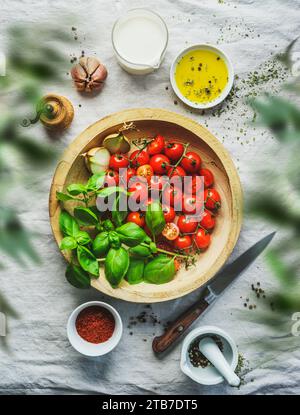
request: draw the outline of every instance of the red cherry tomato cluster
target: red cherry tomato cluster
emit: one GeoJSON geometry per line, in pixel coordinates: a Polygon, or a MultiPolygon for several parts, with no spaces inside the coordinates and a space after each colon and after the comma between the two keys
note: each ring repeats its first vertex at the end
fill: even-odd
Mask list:
{"type": "MultiPolygon", "coordinates": [[[[135,196],[135,200],[142,203],[145,207],[153,202],[149,197],[150,190],[155,190],[166,201],[170,203],[162,206],[166,225],[162,233],[163,240],[168,240],[174,249],[185,252],[191,252],[205,249],[210,245],[212,232],[216,223],[216,215],[221,205],[221,198],[218,192],[214,187],[214,176],[211,170],[203,165],[201,157],[198,153],[186,150],[187,146],[174,140],[166,141],[164,137],[159,134],[148,143],[146,147],[134,151],[130,154],[113,154],[111,158],[105,180],[105,186],[117,186],[121,180],[118,169],[127,168],[127,174],[124,181],[130,184],[128,191],[135,196]],[[171,185],[165,185],[166,181],[165,176],[174,179],[182,180],[185,176],[191,176],[190,186],[184,188],[184,195],[181,186],[177,186],[176,182],[171,185]],[[202,210],[201,217],[191,216],[202,210]],[[199,192],[203,191],[203,198],[199,198],[199,192]],[[179,203],[182,210],[176,209],[179,203]]],[[[145,223],[145,212],[130,212],[127,217],[127,222],[133,222],[144,228],[147,234],[151,234],[145,223]]]]}

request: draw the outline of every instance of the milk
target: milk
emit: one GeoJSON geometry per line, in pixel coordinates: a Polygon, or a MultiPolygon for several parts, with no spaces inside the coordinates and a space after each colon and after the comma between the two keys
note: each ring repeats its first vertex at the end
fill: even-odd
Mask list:
{"type": "Polygon", "coordinates": [[[121,66],[130,73],[137,74],[145,74],[150,72],[159,67],[166,49],[168,38],[168,32],[165,24],[161,18],[153,12],[143,9],[134,9],[129,12],[118,20],[113,28],[112,39],[117,58],[121,66]]]}

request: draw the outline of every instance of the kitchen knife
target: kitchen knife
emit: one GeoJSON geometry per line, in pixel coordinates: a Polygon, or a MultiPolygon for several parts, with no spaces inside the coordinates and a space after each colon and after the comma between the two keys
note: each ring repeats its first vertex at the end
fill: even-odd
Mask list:
{"type": "Polygon", "coordinates": [[[152,344],[153,351],[158,354],[166,351],[187,329],[219,296],[264,250],[272,240],[276,232],[273,232],[256,243],[230,264],[226,266],[219,272],[215,276],[212,282],[207,286],[203,296],[186,311],[179,316],[176,320],[169,325],[166,331],[163,335],[155,337],[152,344]]]}

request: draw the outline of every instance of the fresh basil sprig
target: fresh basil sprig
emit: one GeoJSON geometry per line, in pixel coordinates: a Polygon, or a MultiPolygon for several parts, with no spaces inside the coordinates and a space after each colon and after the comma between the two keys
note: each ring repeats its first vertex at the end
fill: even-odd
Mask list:
{"type": "Polygon", "coordinates": [[[96,257],[98,258],[102,257],[106,255],[110,247],[110,244],[108,236],[110,234],[107,232],[100,232],[95,238],[92,245],[93,251],[96,257]]]}
{"type": "Polygon", "coordinates": [[[80,245],[86,245],[92,242],[90,235],[85,231],[80,231],[76,234],[75,238],[76,242],[80,245]]]}
{"type": "Polygon", "coordinates": [[[75,218],[74,218],[69,214],[63,210],[60,215],[59,222],[61,231],[66,236],[62,240],[60,246],[60,250],[71,250],[75,249],[79,245],[88,245],[91,241],[90,235],[86,231],[81,231],[77,222],[75,218]]]}
{"type": "Polygon", "coordinates": [[[152,260],[145,266],[144,273],[144,278],[147,282],[155,284],[162,284],[171,281],[174,276],[176,272],[174,261],[174,257],[171,258],[165,255],[159,255],[152,260]]]}
{"type": "Polygon", "coordinates": [[[106,278],[110,284],[113,288],[117,288],[120,283],[126,274],[128,269],[130,260],[129,261],[129,256],[128,252],[125,248],[121,247],[117,249],[111,247],[105,259],[105,274],[106,278]]]}
{"type": "Polygon", "coordinates": [[[80,267],[74,264],[69,264],[67,267],[65,276],[66,276],[67,281],[72,285],[77,288],[84,289],[90,288],[90,277],[88,273],[86,272],[80,267]]]}
{"type": "Polygon", "coordinates": [[[99,275],[99,265],[97,259],[91,251],[85,247],[79,245],[77,248],[77,258],[80,265],[83,269],[94,276],[98,277],[99,275]]]}
{"type": "Polygon", "coordinates": [[[131,222],[129,222],[117,228],[116,231],[118,234],[121,242],[125,244],[130,247],[133,247],[140,244],[140,243],[144,241],[147,236],[147,235],[143,229],[136,224],[131,222]]]}
{"type": "Polygon", "coordinates": [[[115,193],[123,193],[127,195],[129,195],[131,194],[124,189],[124,188],[117,186],[110,186],[112,187],[107,187],[102,189],[97,192],[98,197],[104,197],[104,198],[109,196],[115,193]]]}
{"type": "Polygon", "coordinates": [[[143,277],[145,264],[143,259],[135,258],[131,258],[128,270],[126,274],[126,279],[128,283],[132,285],[140,283],[143,281],[143,277]]]}
{"type": "Polygon", "coordinates": [[[76,235],[80,230],[79,226],[77,222],[70,214],[63,210],[60,214],[59,221],[60,228],[62,232],[65,236],[70,236],[74,238],[75,238],[76,235]]]}
{"type": "Polygon", "coordinates": [[[129,253],[134,256],[137,257],[141,257],[146,258],[151,256],[152,254],[150,247],[144,244],[140,244],[136,246],[129,249],[129,253]]]}
{"type": "Polygon", "coordinates": [[[67,191],[69,194],[73,196],[77,196],[81,194],[86,194],[87,192],[86,186],[82,184],[72,184],[67,187],[67,191]]]}
{"type": "Polygon", "coordinates": [[[113,206],[112,215],[112,219],[116,226],[121,226],[127,215],[128,211],[126,210],[124,210],[120,211],[119,208],[121,195],[119,193],[115,200],[113,206]]]}
{"type": "Polygon", "coordinates": [[[160,234],[164,228],[166,223],[161,205],[159,202],[153,202],[148,205],[146,213],[146,218],[145,216],[146,223],[151,232],[153,236],[154,237],[160,234]]]}
{"type": "Polygon", "coordinates": [[[67,188],[67,193],[59,192],[57,190],[56,195],[57,199],[63,202],[70,200],[75,200],[87,203],[89,199],[95,195],[98,190],[102,187],[105,179],[105,172],[101,172],[91,176],[86,184],[79,183],[75,184],[70,184],[67,188]],[[83,195],[83,198],[75,197],[83,195]]]}
{"type": "Polygon", "coordinates": [[[75,218],[79,220],[80,222],[81,223],[85,225],[97,225],[99,222],[98,216],[89,208],[85,207],[76,207],[74,210],[74,214],[75,218]]]}
{"type": "Polygon", "coordinates": [[[61,251],[62,250],[72,250],[76,248],[77,247],[77,243],[75,239],[74,238],[70,236],[67,236],[62,239],[62,240],[59,247],[61,251]]]}

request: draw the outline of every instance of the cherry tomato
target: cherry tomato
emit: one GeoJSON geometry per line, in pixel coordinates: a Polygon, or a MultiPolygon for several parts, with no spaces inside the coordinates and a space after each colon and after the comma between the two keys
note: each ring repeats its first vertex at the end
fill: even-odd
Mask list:
{"type": "Polygon", "coordinates": [[[136,224],[141,227],[144,227],[145,223],[145,219],[144,215],[140,212],[130,212],[127,217],[126,222],[131,222],[136,224]]]}
{"type": "Polygon", "coordinates": [[[197,175],[194,175],[191,177],[191,181],[189,181],[184,190],[185,190],[185,193],[190,195],[193,194],[193,195],[197,194],[198,197],[200,192],[203,188],[203,181],[202,177],[197,175]]]}
{"type": "Polygon", "coordinates": [[[119,175],[116,171],[112,170],[108,170],[105,177],[104,183],[104,187],[106,187],[117,186],[119,183],[119,175]]]}
{"type": "Polygon", "coordinates": [[[150,164],[153,169],[154,173],[162,175],[167,174],[170,168],[170,162],[169,158],[162,154],[157,154],[153,156],[152,156],[150,160],[150,164]]]}
{"type": "Polygon", "coordinates": [[[174,240],[173,244],[175,249],[182,250],[188,250],[192,245],[192,240],[190,236],[189,235],[185,235],[183,236],[179,236],[174,240]]]}
{"type": "Polygon", "coordinates": [[[171,241],[175,240],[179,235],[179,229],[177,225],[171,222],[170,222],[166,224],[162,232],[162,235],[167,239],[171,241]]]}
{"type": "Polygon", "coordinates": [[[162,190],[163,186],[163,185],[165,181],[164,177],[155,175],[151,177],[150,181],[150,185],[151,189],[158,190],[162,190]]]}
{"type": "Polygon", "coordinates": [[[201,210],[202,205],[201,201],[194,196],[192,195],[185,195],[183,198],[182,205],[182,209],[183,213],[189,214],[191,215],[198,214],[201,210]]]}
{"type": "Polygon", "coordinates": [[[212,210],[219,209],[221,206],[221,199],[219,194],[217,190],[208,188],[204,191],[204,195],[205,207],[212,210]]]}
{"type": "Polygon", "coordinates": [[[114,170],[118,170],[121,168],[125,168],[127,167],[129,163],[128,158],[126,155],[120,154],[112,154],[110,158],[109,167],[114,170]]]}
{"type": "Polygon", "coordinates": [[[131,193],[133,193],[128,197],[130,197],[132,201],[136,201],[137,203],[146,201],[146,200],[148,197],[148,186],[144,183],[137,181],[132,182],[134,183],[129,183],[129,187],[128,191],[131,193]]]}
{"type": "Polygon", "coordinates": [[[180,158],[182,155],[184,151],[184,146],[180,143],[173,142],[169,142],[165,147],[165,151],[164,151],[167,157],[173,162],[177,162],[180,158]]]}
{"type": "Polygon", "coordinates": [[[210,170],[206,168],[202,168],[199,173],[201,177],[202,176],[203,176],[205,189],[206,188],[208,188],[212,186],[214,182],[214,178],[213,174],[210,170]]]}
{"type": "Polygon", "coordinates": [[[159,135],[158,134],[152,142],[148,145],[147,150],[150,156],[152,156],[156,154],[162,153],[164,149],[165,145],[165,140],[163,136],[159,135]]]}
{"type": "Polygon", "coordinates": [[[181,215],[178,219],[177,224],[179,228],[180,232],[185,233],[194,233],[196,229],[198,224],[197,221],[193,220],[193,218],[189,218],[189,217],[185,215],[181,215]]]}
{"type": "Polygon", "coordinates": [[[131,178],[135,176],[136,176],[136,170],[133,168],[128,168],[127,170],[127,174],[126,178],[127,184],[131,178]]]}
{"type": "Polygon", "coordinates": [[[180,164],[185,170],[186,172],[191,173],[195,173],[199,171],[201,164],[202,161],[200,156],[197,153],[193,152],[187,152],[183,158],[180,164]]]}
{"type": "Polygon", "coordinates": [[[196,233],[193,239],[198,249],[205,249],[209,246],[211,239],[209,233],[208,233],[203,229],[200,228],[196,233]]]}
{"type": "Polygon", "coordinates": [[[187,175],[185,171],[181,166],[178,166],[174,169],[171,167],[169,171],[168,175],[170,178],[176,176],[185,177],[187,175]]]}
{"type": "Polygon", "coordinates": [[[151,177],[153,176],[153,171],[152,167],[148,164],[145,164],[145,165],[138,167],[137,172],[136,172],[138,177],[139,176],[144,177],[147,181],[149,185],[151,181],[151,177]]]}
{"type": "Polygon", "coordinates": [[[172,222],[175,218],[176,215],[175,212],[174,208],[170,206],[164,205],[162,208],[165,220],[168,224],[168,222],[172,222]]]}
{"type": "Polygon", "coordinates": [[[200,225],[207,230],[212,230],[215,226],[215,219],[213,214],[207,210],[205,209],[203,212],[202,219],[201,217],[200,225]]]}
{"type": "Polygon", "coordinates": [[[167,186],[164,190],[162,200],[164,205],[169,205],[175,208],[175,210],[180,210],[181,212],[182,206],[182,192],[179,188],[172,186],[167,186]]]}
{"type": "Polygon", "coordinates": [[[145,151],[135,150],[130,156],[130,163],[132,167],[136,168],[140,166],[142,166],[146,164],[149,164],[149,156],[147,152],[145,151]]]}

